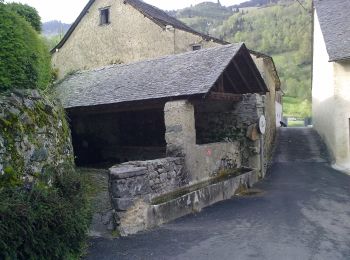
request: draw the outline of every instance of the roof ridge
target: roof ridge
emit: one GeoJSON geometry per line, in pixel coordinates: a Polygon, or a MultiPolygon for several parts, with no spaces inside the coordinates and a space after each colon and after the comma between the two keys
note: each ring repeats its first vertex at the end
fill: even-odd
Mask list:
{"type": "Polygon", "coordinates": [[[182,53],[165,55],[160,57],[155,58],[151,58],[143,60],[136,61],[128,63],[116,64],[101,66],[101,67],[84,70],[80,70],[72,74],[72,76],[85,73],[102,71],[106,69],[125,67],[132,66],[136,64],[154,62],[167,59],[169,58],[185,56],[190,55],[200,55],[204,53],[205,52],[209,52],[214,51],[217,49],[222,49],[235,47],[239,49],[245,44],[242,42],[238,42],[240,43],[236,43],[219,46],[211,47],[212,48],[207,48],[195,51],[190,51],[182,53]]]}

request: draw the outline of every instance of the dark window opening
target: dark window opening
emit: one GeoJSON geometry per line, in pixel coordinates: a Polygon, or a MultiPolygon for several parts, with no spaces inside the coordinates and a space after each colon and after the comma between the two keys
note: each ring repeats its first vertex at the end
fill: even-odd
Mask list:
{"type": "Polygon", "coordinates": [[[225,101],[210,101],[203,103],[195,105],[195,117],[196,139],[196,144],[206,144],[229,141],[233,141],[238,139],[241,134],[240,130],[237,126],[237,116],[235,112],[235,108],[237,103],[225,101]]]}
{"type": "Polygon", "coordinates": [[[101,9],[100,12],[100,25],[105,25],[110,23],[110,19],[109,8],[103,8],[105,9],[101,9]]]}
{"type": "Polygon", "coordinates": [[[129,161],[142,160],[150,160],[165,157],[166,153],[165,128],[164,115],[163,109],[151,109],[153,110],[133,111],[103,114],[88,115],[70,116],[74,152],[77,166],[109,167],[116,164],[129,161]]]}
{"type": "Polygon", "coordinates": [[[201,50],[202,46],[200,45],[193,45],[192,48],[193,51],[201,50]]]}

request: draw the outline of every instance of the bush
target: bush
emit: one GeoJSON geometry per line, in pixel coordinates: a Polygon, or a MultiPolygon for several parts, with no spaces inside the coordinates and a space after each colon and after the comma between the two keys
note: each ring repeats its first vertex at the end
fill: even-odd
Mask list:
{"type": "Polygon", "coordinates": [[[29,22],[34,29],[38,32],[40,33],[41,31],[41,18],[38,13],[36,9],[26,4],[16,3],[8,3],[6,6],[10,11],[15,12],[22,17],[28,22],[29,22]]]}
{"type": "Polygon", "coordinates": [[[7,185],[0,188],[0,259],[67,259],[78,258],[83,246],[90,220],[90,211],[85,194],[84,188],[81,183],[79,174],[73,170],[66,167],[62,172],[52,169],[52,185],[48,186],[45,182],[38,180],[30,190],[22,185],[7,185]]]}
{"type": "Polygon", "coordinates": [[[7,5],[0,2],[0,91],[3,91],[14,88],[38,88],[42,89],[46,88],[50,81],[51,77],[51,71],[50,56],[46,46],[37,33],[27,21],[16,13],[9,10],[10,9],[7,5]]]}

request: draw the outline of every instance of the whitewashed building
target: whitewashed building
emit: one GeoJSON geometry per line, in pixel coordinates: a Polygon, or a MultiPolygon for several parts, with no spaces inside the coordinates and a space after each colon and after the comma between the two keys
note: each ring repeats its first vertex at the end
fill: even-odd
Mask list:
{"type": "Polygon", "coordinates": [[[312,97],[313,95],[313,120],[315,128],[324,140],[332,157],[335,166],[345,169],[350,169],[350,0],[314,0],[315,9],[314,12],[314,40],[312,97]]]}

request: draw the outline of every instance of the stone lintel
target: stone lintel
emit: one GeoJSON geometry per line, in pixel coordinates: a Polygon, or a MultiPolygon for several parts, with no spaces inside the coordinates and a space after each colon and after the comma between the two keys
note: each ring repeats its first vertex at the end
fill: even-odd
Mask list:
{"type": "Polygon", "coordinates": [[[145,167],[117,167],[115,168],[110,168],[110,176],[114,179],[124,179],[145,175],[147,171],[147,168],[145,167]]]}

